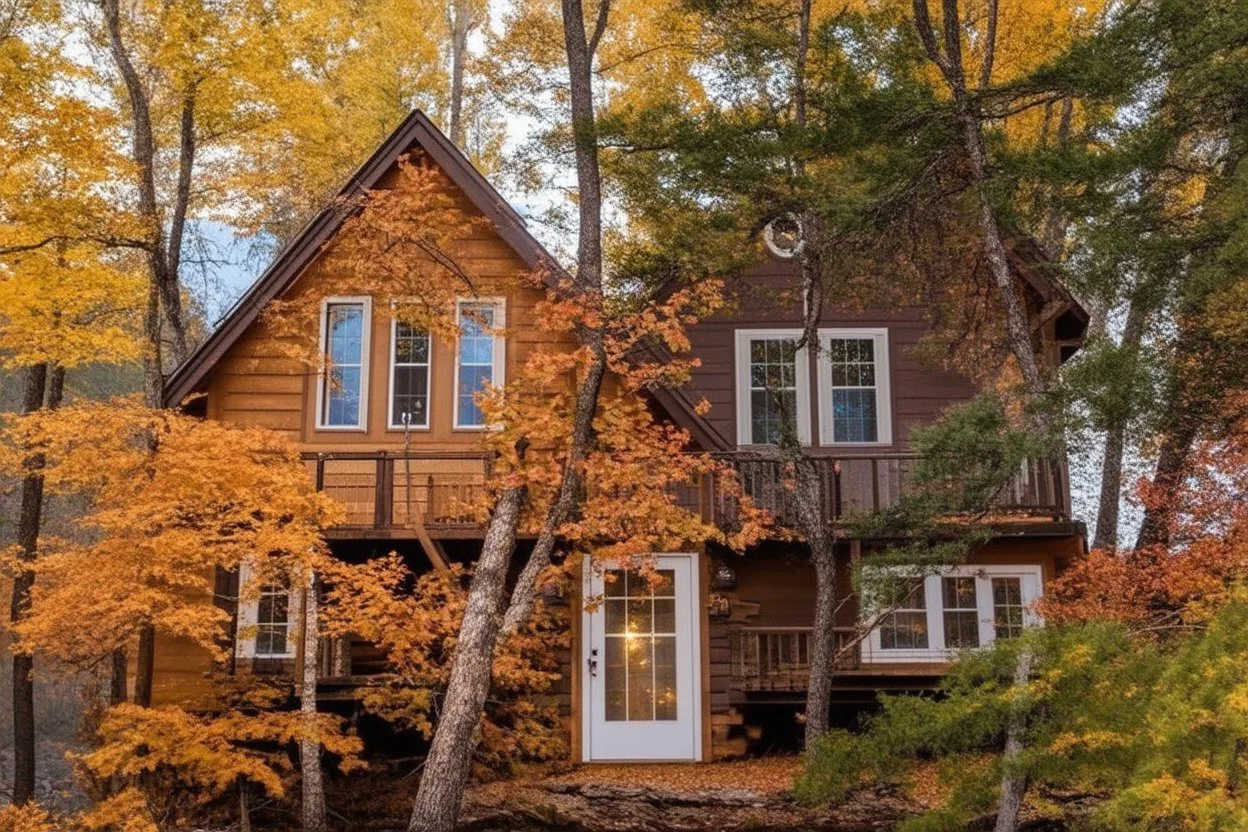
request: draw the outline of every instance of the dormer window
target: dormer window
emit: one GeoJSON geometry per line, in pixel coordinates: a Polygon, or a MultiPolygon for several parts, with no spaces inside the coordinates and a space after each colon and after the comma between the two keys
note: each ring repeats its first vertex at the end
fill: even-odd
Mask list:
{"type": "Polygon", "coordinates": [[[318,427],[325,429],[364,429],[366,425],[368,348],[370,327],[371,303],[367,297],[327,299],[323,306],[321,342],[325,365],[318,382],[318,427]]]}

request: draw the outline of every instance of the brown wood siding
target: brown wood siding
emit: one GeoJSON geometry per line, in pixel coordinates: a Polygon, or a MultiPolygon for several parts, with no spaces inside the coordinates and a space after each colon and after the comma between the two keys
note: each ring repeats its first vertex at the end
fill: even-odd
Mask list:
{"type": "MultiPolygon", "coordinates": [[[[317,373],[290,355],[267,328],[262,318],[246,330],[215,365],[207,378],[207,416],[236,424],[257,425],[281,431],[308,451],[355,450],[396,450],[403,447],[404,431],[388,429],[391,319],[388,311],[376,299],[372,305],[367,386],[366,430],[323,430],[316,427],[317,373]]],[[[529,355],[536,349],[566,345],[569,339],[546,332],[537,322],[537,306],[545,299],[545,291],[524,279],[529,271],[523,259],[495,231],[477,228],[462,240],[465,253],[459,264],[473,277],[478,297],[503,297],[505,321],[505,378],[510,381],[518,378],[529,355]]],[[[431,344],[430,427],[411,430],[410,439],[413,450],[446,450],[480,446],[481,429],[458,429],[453,426],[456,343],[434,337],[431,344]]],[[[322,287],[332,276],[333,258],[321,255],[292,286],[285,297],[330,293],[322,287]]],[[[465,212],[478,214],[461,194],[459,203],[465,212]]]]}
{"type": "MultiPolygon", "coordinates": [[[[741,329],[800,328],[802,316],[793,263],[769,257],[730,286],[728,305],[722,313],[706,318],[689,330],[693,351],[701,361],[685,391],[695,401],[703,397],[712,405],[707,419],[719,433],[735,444],[737,440],[736,408],[735,333],[741,329]]],[[[915,347],[931,330],[922,307],[846,309],[829,303],[819,324],[823,328],[887,328],[891,388],[892,442],[888,444],[836,445],[835,451],[847,453],[876,453],[904,450],[912,428],[935,421],[946,407],[971,398],[977,390],[972,382],[961,375],[928,366],[915,356],[915,347]]],[[[813,354],[810,359],[811,402],[810,419],[812,440],[818,449],[819,435],[818,377],[813,354]]]]}

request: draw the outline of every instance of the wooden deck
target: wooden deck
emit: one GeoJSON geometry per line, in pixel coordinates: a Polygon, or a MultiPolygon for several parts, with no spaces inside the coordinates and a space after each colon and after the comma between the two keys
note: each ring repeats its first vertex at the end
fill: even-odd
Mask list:
{"type": "MultiPolygon", "coordinates": [[[[477,451],[410,451],[304,453],[303,459],[318,488],[344,505],[346,522],[329,533],[335,538],[415,538],[418,523],[434,538],[478,538],[483,530],[483,498],[492,470],[493,454],[477,451]]],[[[905,491],[918,458],[917,454],[891,454],[815,457],[822,486],[822,512],[828,523],[839,524],[853,515],[895,506],[905,491]]],[[[1065,523],[1070,517],[1068,477],[1064,461],[1037,459],[1026,462],[1003,489],[994,514],[1004,524],[1065,523]]],[[[745,493],[783,526],[795,525],[795,508],[791,485],[779,461],[744,452],[724,456],[735,467],[745,493]]],[[[741,507],[735,497],[717,489],[710,481],[682,489],[675,495],[679,503],[728,529],[737,525],[741,507]]]]}

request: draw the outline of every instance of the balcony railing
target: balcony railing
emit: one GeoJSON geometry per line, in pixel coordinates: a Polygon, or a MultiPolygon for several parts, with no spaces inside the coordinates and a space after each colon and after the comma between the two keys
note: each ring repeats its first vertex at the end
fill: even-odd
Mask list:
{"type": "MultiPolygon", "coordinates": [[[[340,502],[347,512],[340,530],[395,535],[414,527],[417,518],[431,531],[475,530],[481,527],[480,511],[484,488],[492,472],[492,453],[475,451],[409,452],[356,452],[306,453],[302,456],[319,489],[340,502]]],[[[821,483],[822,511],[826,522],[837,523],[852,515],[896,505],[907,487],[918,458],[912,454],[884,454],[868,456],[814,457],[821,483]]],[[[1023,518],[1061,520],[1069,518],[1069,494],[1065,464],[1055,459],[1028,460],[1003,488],[993,514],[1023,518]]],[[[742,453],[723,456],[735,467],[745,493],[783,525],[795,526],[796,508],[792,486],[779,461],[742,453]]],[[[678,504],[728,529],[736,525],[740,507],[735,498],[716,489],[710,481],[677,489],[678,504]]]]}
{"type": "MultiPolygon", "coordinates": [[[[825,522],[838,522],[850,516],[895,506],[907,488],[919,458],[916,454],[883,454],[868,456],[818,457],[813,459],[821,484],[821,507],[825,522]]],[[[1069,517],[1069,493],[1065,463],[1051,458],[1027,460],[1001,490],[991,513],[1004,516],[1063,521],[1069,517]]],[[[791,476],[785,476],[782,461],[743,454],[726,455],[738,473],[743,490],[757,505],[771,513],[780,525],[796,526],[797,509],[791,476]]],[[[723,526],[733,527],[739,508],[735,499],[725,494],[714,494],[711,499],[716,521],[723,526]]]]}
{"type": "MultiPolygon", "coordinates": [[[[786,692],[806,691],[809,680],[811,665],[812,627],[740,627],[730,634],[733,684],[743,690],[786,692]]],[[[857,670],[860,666],[860,649],[855,640],[858,632],[852,627],[836,627],[835,631],[837,659],[833,666],[838,670],[857,670]]]]}
{"type": "Polygon", "coordinates": [[[477,513],[485,485],[491,473],[493,455],[485,452],[407,452],[361,452],[304,453],[303,459],[318,489],[342,504],[347,514],[340,530],[367,530],[394,533],[412,528],[418,518],[426,528],[438,530],[473,529],[481,523],[477,513]]]}

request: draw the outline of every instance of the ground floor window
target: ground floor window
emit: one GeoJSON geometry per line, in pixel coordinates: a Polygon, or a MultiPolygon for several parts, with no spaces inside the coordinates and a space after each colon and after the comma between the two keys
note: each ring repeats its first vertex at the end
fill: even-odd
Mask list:
{"type": "Polygon", "coordinates": [[[895,604],[882,600],[876,609],[886,610],[864,644],[863,661],[876,663],[945,661],[961,650],[986,646],[999,639],[1017,637],[1026,626],[1040,622],[1029,607],[1039,598],[1042,587],[1042,574],[1040,565],[966,565],[943,570],[906,585],[906,596],[895,604]]]}
{"type": "Polygon", "coordinates": [[[296,648],[293,627],[298,618],[291,592],[283,583],[264,583],[256,588],[256,578],[244,567],[240,571],[239,582],[238,631],[236,649],[237,655],[242,658],[271,658],[288,659],[294,657],[296,648]]]}

